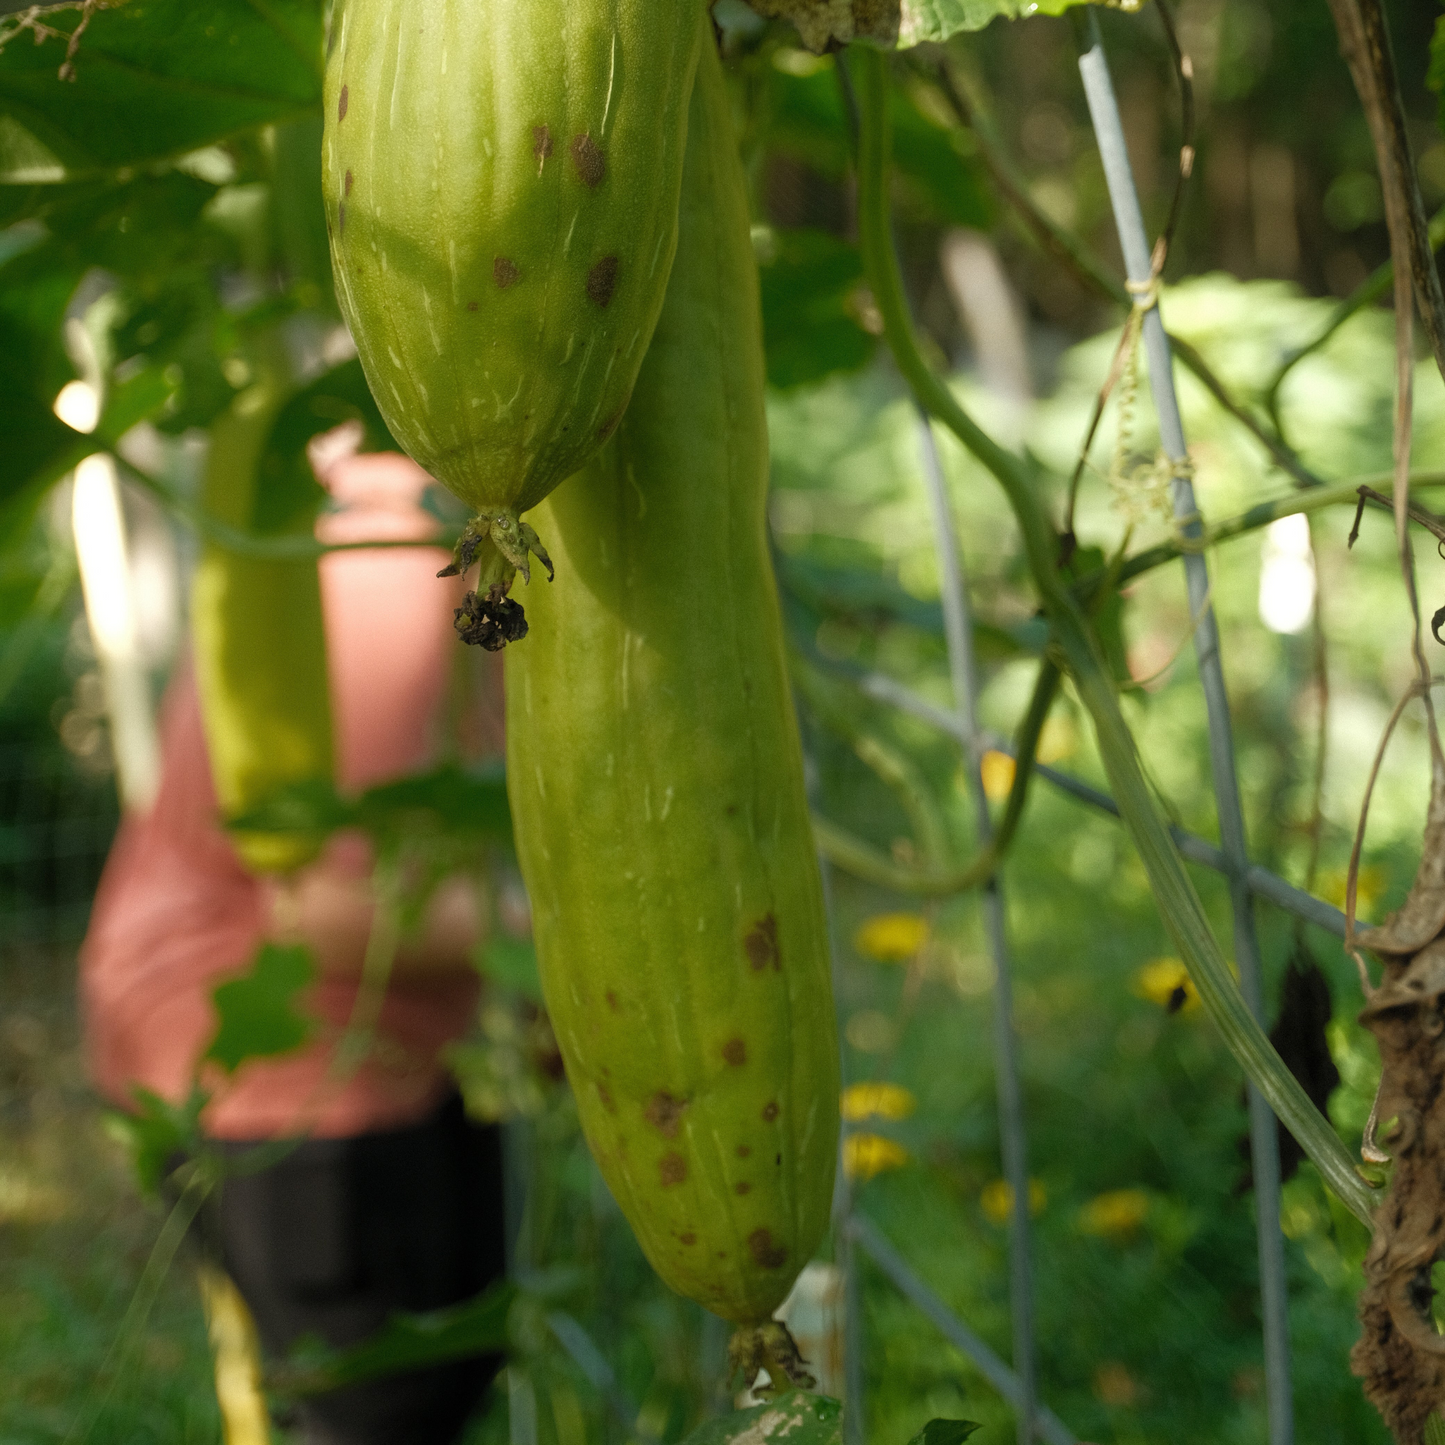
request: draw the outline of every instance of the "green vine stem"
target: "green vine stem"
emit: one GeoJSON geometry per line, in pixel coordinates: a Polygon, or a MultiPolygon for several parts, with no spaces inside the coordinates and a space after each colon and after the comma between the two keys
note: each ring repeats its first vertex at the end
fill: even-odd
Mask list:
{"type": "Polygon", "coordinates": [[[265,560],[286,561],[318,558],[332,552],[427,547],[451,548],[456,540],[456,529],[440,530],[435,538],[367,541],[329,544],[319,542],[309,533],[259,533],[236,527],[223,521],[201,506],[181,495],[165,483],[115,452],[110,452],[119,470],[154,498],[178,520],[207,541],[238,555],[265,560]]]}
{"type": "Polygon", "coordinates": [[[907,755],[869,730],[860,716],[858,696],[819,671],[794,650],[790,658],[790,671],[795,689],[821,723],[830,731],[845,739],[858,757],[895,795],[909,823],[918,851],[930,872],[939,872],[948,854],[947,831],[927,779],[907,755]]]}
{"type": "MultiPolygon", "coordinates": [[[[936,80],[951,111],[975,141],[980,156],[1001,193],[1010,204],[1024,229],[1042,248],[1062,261],[1085,288],[1128,309],[1135,303],[1123,283],[1103,268],[1088,250],[1084,242],[1044,213],[1032,199],[1027,180],[1010,158],[990,122],[974,102],[952,63],[945,63],[924,77],[936,80]]],[[[1277,417],[1268,425],[1235,398],[1192,344],[1170,333],[1168,339],[1173,352],[1211,394],[1219,405],[1254,436],[1280,468],[1305,487],[1319,486],[1321,480],[1303,464],[1280,432],[1277,417]]]]}
{"type": "MultiPolygon", "coordinates": [[[[1380,301],[1392,289],[1394,276],[1393,259],[1384,262],[1346,298],[1340,301],[1321,330],[1306,344],[1289,352],[1270,383],[1265,395],[1265,404],[1275,424],[1279,427],[1278,398],[1283,382],[1296,365],[1325,345],[1340,327],[1359,311],[1380,301]]],[[[1433,254],[1445,243],[1445,207],[1441,207],[1428,222],[1428,244],[1433,254]]]]}
{"type": "MultiPolygon", "coordinates": [[[[1200,537],[1185,543],[1177,539],[1148,548],[1126,559],[1119,571],[1118,581],[1121,585],[1144,573],[1183,556],[1186,550],[1206,549],[1216,544],[1264,527],[1287,515],[1309,514],[1342,504],[1358,505],[1362,488],[1368,489],[1373,481],[1389,486],[1392,477],[1386,475],[1348,481],[1264,501],[1236,516],[1205,527],[1200,537]]],[[[1422,471],[1411,475],[1411,490],[1445,486],[1445,471],[1422,471]]],[[[1080,579],[1075,588],[1079,595],[1091,597],[1105,577],[1105,572],[1101,569],[1080,579]]]]}
{"type": "Polygon", "coordinates": [[[1367,1224],[1376,1198],[1357,1174],[1349,1152],[1294,1079],[1251,1014],[1234,981],[1164,821],[1157,810],[1097,642],[1079,603],[1054,570],[1059,542],[1021,461],[984,433],[924,361],[906,304],[890,230],[887,190],[891,136],[887,110],[888,58],[879,51],[853,46],[860,87],[859,227],[866,271],[894,358],[918,400],[997,478],[1012,508],[1061,661],[1091,718],[1111,790],[1140,855],[1165,924],[1225,1042],[1340,1199],[1367,1224]]]}
{"type": "MultiPolygon", "coordinates": [[[[813,830],[820,852],[831,863],[858,878],[907,895],[928,898],[948,897],[982,885],[993,875],[1012,842],[1026,804],[1029,785],[1035,771],[1037,747],[1062,676],[1056,664],[1046,659],[1042,665],[1015,743],[1015,771],[1005,808],[992,840],[963,864],[910,867],[892,860],[880,850],[818,814],[813,815],[813,830]]],[[[805,668],[816,676],[817,669],[794,655],[794,678],[805,668]]]]}

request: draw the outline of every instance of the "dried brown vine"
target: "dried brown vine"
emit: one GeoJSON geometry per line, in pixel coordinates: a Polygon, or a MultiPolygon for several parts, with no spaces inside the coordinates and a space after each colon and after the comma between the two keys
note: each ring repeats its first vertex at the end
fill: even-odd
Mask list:
{"type": "Polygon", "coordinates": [[[1360,1019],[1376,1037],[1383,1066],[1376,1116],[1387,1122],[1383,1141],[1395,1163],[1388,1193],[1375,1215],[1373,1239],[1365,1261],[1365,1285],[1358,1300],[1362,1334],[1351,1353],[1351,1366],[1400,1445],[1423,1445],[1427,1421],[1445,1402],[1445,1341],[1433,1322],[1431,1268],[1445,1256],[1445,759],[1433,748],[1432,790],[1422,858],[1412,889],[1403,907],[1382,927],[1357,935],[1357,942],[1383,959],[1385,977],[1371,993],[1360,1019]]]}

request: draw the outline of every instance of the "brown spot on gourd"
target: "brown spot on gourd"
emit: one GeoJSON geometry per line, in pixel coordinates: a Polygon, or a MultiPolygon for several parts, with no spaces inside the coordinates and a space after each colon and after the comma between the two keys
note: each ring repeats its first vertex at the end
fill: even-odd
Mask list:
{"type": "Polygon", "coordinates": [[[734,1066],[740,1066],[745,1063],[747,1055],[745,1041],[739,1037],[735,1037],[723,1045],[722,1052],[723,1057],[728,1064],[734,1066]]]}
{"type": "Polygon", "coordinates": [[[762,971],[770,965],[774,971],[780,971],[780,959],[775,915],[769,912],[755,924],[745,937],[744,946],[751,968],[755,971],[762,971]]]}
{"type": "Polygon", "coordinates": [[[579,178],[589,189],[595,189],[604,178],[606,169],[605,159],[602,152],[587,132],[573,137],[569,145],[569,151],[579,178]]]}
{"type": "Polygon", "coordinates": [[[614,1114],[617,1112],[614,1099],[606,1084],[598,1083],[597,1092],[600,1100],[607,1111],[614,1114]]]}
{"type": "Polygon", "coordinates": [[[777,1118],[780,1112],[780,1107],[776,1101],[769,1101],[763,1108],[761,1112],[761,1118],[766,1122],[771,1122],[777,1118]]]}
{"type": "Polygon", "coordinates": [[[749,1182],[743,1181],[735,1185],[735,1193],[739,1195],[745,1195],[750,1192],[751,1186],[749,1182]]]}
{"type": "Polygon", "coordinates": [[[553,142],[549,126],[546,123],[532,127],[533,145],[533,155],[542,163],[553,154],[553,142]]]}
{"type": "Polygon", "coordinates": [[[498,289],[505,290],[517,283],[520,278],[520,270],[514,261],[508,257],[499,255],[494,258],[493,269],[494,280],[498,289]]]}
{"type": "Polygon", "coordinates": [[[619,264],[616,255],[602,257],[589,271],[586,282],[586,291],[590,300],[600,308],[606,309],[612,298],[615,289],[619,264]]]}
{"type": "Polygon", "coordinates": [[[353,172],[348,168],[345,173],[344,182],[344,195],[348,197],[351,193],[353,186],[353,172]]]}
{"type": "Polygon", "coordinates": [[[478,302],[474,300],[468,302],[466,308],[468,312],[476,312],[478,309],[478,302]]]}
{"type": "Polygon", "coordinates": [[[343,121],[347,114],[349,99],[349,86],[343,83],[338,102],[338,122],[343,121]]]}
{"type": "Polygon", "coordinates": [[[697,1235],[693,1232],[689,1231],[678,1235],[679,1242],[686,1246],[690,1246],[696,1243],[697,1235]]]}
{"type": "Polygon", "coordinates": [[[687,1164],[682,1155],[674,1152],[663,1156],[659,1163],[659,1173],[662,1186],[666,1187],[680,1183],[686,1178],[687,1164]]]}
{"type": "Polygon", "coordinates": [[[744,1145],[739,1145],[736,1149],[736,1153],[739,1158],[748,1158],[752,1152],[750,1146],[744,1145]]]}
{"type": "Polygon", "coordinates": [[[608,989],[605,995],[606,1001],[610,1009],[614,1012],[619,1011],[619,1004],[615,991],[608,989]]]}
{"type": "Polygon", "coordinates": [[[339,234],[344,236],[344,232],[346,215],[346,205],[343,203],[338,206],[338,230],[339,234]]]}
{"type": "Polygon", "coordinates": [[[763,1268],[772,1269],[779,1268],[786,1262],[788,1255],[787,1247],[775,1241],[770,1230],[761,1226],[750,1234],[747,1241],[749,1249],[756,1263],[763,1268]]]}
{"type": "Polygon", "coordinates": [[[681,1117],[686,1105],[686,1101],[677,1099],[666,1091],[658,1091],[650,1101],[645,1112],[646,1119],[667,1139],[676,1138],[681,1117]]]}
{"type": "Polygon", "coordinates": [[[600,441],[605,441],[617,427],[625,412],[627,404],[625,400],[598,429],[597,436],[600,441]]]}

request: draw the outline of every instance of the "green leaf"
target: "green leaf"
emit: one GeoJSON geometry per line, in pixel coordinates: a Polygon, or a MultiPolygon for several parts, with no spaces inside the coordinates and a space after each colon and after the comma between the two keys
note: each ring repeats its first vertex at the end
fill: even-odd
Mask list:
{"type": "Polygon", "coordinates": [[[448,763],[428,773],[407,778],[369,790],[359,800],[358,823],[376,836],[417,826],[439,825],[449,832],[481,836],[510,847],[513,829],[502,767],[470,770],[448,763]]]}
{"type": "Polygon", "coordinates": [[[352,800],[341,797],[330,779],[317,778],[290,785],[268,796],[247,812],[227,819],[227,826],[241,831],[327,833],[346,827],[360,827],[381,841],[411,832],[443,830],[465,836],[478,836],[511,847],[512,828],[504,775],[501,767],[469,770],[449,762],[429,772],[381,785],[352,800]]]}
{"type": "Polygon", "coordinates": [[[196,1087],[181,1106],[172,1105],[151,1090],[135,1086],[131,1093],[137,1107],[130,1111],[112,1110],[105,1115],[106,1131],[131,1151],[139,1184],[144,1193],[153,1195],[181,1156],[196,1156],[202,1148],[199,1115],[209,1100],[208,1094],[196,1087]]]}
{"type": "Polygon", "coordinates": [[[1084,0],[902,0],[898,48],[905,49],[922,43],[942,41],[959,32],[981,30],[998,18],[1016,19],[1038,14],[1058,15],[1084,0]]]}
{"type": "Polygon", "coordinates": [[[80,23],[80,11],[47,15],[46,22],[60,34],[41,43],[9,21],[0,35],[0,122],[0,183],[52,182],[152,162],[205,146],[241,130],[294,118],[319,106],[321,91],[322,7],[319,0],[207,0],[132,0],[123,6],[92,11],[73,60],[73,79],[60,78],[69,37],[80,23]]]}
{"type": "Polygon", "coordinates": [[[282,946],[266,943],[259,948],[248,974],[219,985],[212,994],[219,1017],[218,1029],[203,1058],[218,1063],[229,1073],[248,1058],[277,1056],[298,1048],[312,1036],[313,1022],[296,1011],[296,995],[315,979],[315,962],[305,946],[282,946]]]}
{"type": "Polygon", "coordinates": [[[302,1341],[285,1362],[267,1371],[267,1388],[295,1396],[326,1392],[342,1386],[452,1360],[503,1351],[507,1343],[507,1319],[517,1291],[510,1283],[499,1282],[474,1299],[446,1309],[423,1313],[394,1315],[377,1334],[353,1347],[334,1351],[312,1337],[302,1341]]]}
{"type": "Polygon", "coordinates": [[[535,1002],[540,1002],[542,997],[535,948],[530,941],[500,935],[491,939],[475,953],[477,967],[489,978],[504,988],[523,995],[535,1002]]]}
{"type": "Polygon", "coordinates": [[[110,392],[97,430],[89,435],[78,433],[53,415],[54,397],[75,372],[64,350],[62,326],[64,314],[84,270],[80,263],[55,256],[48,248],[24,253],[0,268],[0,434],[6,439],[6,463],[0,474],[0,530],[9,533],[22,522],[46,490],[87,455],[107,447],[137,422],[158,413],[167,403],[172,389],[160,372],[143,371],[110,392]]]}
{"type": "Polygon", "coordinates": [[[910,1441],[908,1445],[959,1445],[982,1426],[974,1422],[939,1418],[935,1418],[927,1423],[910,1441]]]}
{"type": "MultiPolygon", "coordinates": [[[[922,219],[980,228],[989,226],[991,205],[975,158],[961,149],[962,134],[944,127],[917,107],[910,92],[898,87],[890,94],[890,117],[895,137],[895,201],[904,220],[922,219]]],[[[823,175],[841,177],[852,165],[852,155],[837,78],[831,61],[800,74],[773,68],[767,72],[770,95],[764,112],[769,116],[768,144],[781,153],[795,156],[823,175]]]]}
{"type": "Polygon", "coordinates": [[[786,230],[772,233],[760,270],[768,382],[775,387],[786,388],[813,382],[835,371],[854,371],[867,364],[876,349],[877,339],[864,330],[857,317],[856,299],[862,280],[861,259],[855,247],[822,231],[786,230]]]}
{"type": "Polygon", "coordinates": [[[843,1405],[829,1397],[793,1390],[763,1405],[728,1413],[708,1421],[686,1438],[682,1445],[732,1445],[745,1440],[747,1445],[762,1445],[769,1441],[785,1442],[789,1445],[841,1445],[843,1405]]]}
{"type": "MultiPolygon", "coordinates": [[[[1091,605],[1090,614],[1112,676],[1118,682],[1129,681],[1130,674],[1124,628],[1125,599],[1117,589],[1112,589],[1101,602],[1091,605]]],[[[1107,559],[1102,548],[1095,546],[1077,547],[1070,562],[1073,577],[1079,578],[1104,569],[1107,559]]],[[[1139,692],[1140,699],[1148,698],[1147,692],[1139,692]]]]}
{"type": "Polygon", "coordinates": [[[365,426],[365,450],[398,449],[370,394],[359,360],[352,359],[326,372],[290,398],[277,417],[260,460],[252,530],[265,534],[296,530],[301,518],[316,511],[326,495],[317,483],[306,453],[307,444],[316,436],[350,420],[359,420],[365,426]]]}

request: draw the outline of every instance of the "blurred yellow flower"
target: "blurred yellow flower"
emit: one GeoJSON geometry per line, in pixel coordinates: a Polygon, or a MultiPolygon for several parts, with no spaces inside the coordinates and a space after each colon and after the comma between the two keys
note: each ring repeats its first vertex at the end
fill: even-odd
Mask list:
{"type": "Polygon", "coordinates": [[[879,1135],[868,1133],[855,1133],[844,1138],[842,1151],[843,1165],[846,1176],[867,1181],[880,1173],[905,1166],[909,1159],[908,1151],[895,1141],[879,1135]]]}
{"type": "Polygon", "coordinates": [[[1080,1219],[1080,1227],[1083,1233],[1122,1240],[1133,1234],[1144,1222],[1150,1207],[1150,1196],[1142,1189],[1122,1189],[1098,1194],[1083,1207],[1080,1219]]]}
{"type": "Polygon", "coordinates": [[[1181,960],[1174,957],[1161,957],[1146,963],[1134,976],[1134,990],[1136,994],[1172,1012],[1191,1012],[1200,1006],[1200,999],[1194,984],[1181,960]]]}
{"type": "MultiPolygon", "coordinates": [[[[1376,908],[1388,884],[1388,878],[1384,869],[1378,866],[1362,866],[1358,871],[1356,897],[1356,912],[1358,917],[1364,920],[1374,921],[1376,908]]],[[[1346,869],[1331,869],[1321,874],[1319,884],[1320,896],[1341,910],[1345,909],[1348,875],[1346,869]]]]}
{"type": "MultiPolygon", "coordinates": [[[[1014,1197],[1012,1186],[1004,1179],[995,1179],[985,1186],[980,1195],[980,1205],[987,1218],[997,1225],[1007,1224],[1012,1214],[1014,1197]]],[[[1046,1190],[1039,1179],[1029,1179],[1029,1213],[1035,1216],[1041,1213],[1047,1202],[1046,1190]]]]}
{"type": "Polygon", "coordinates": [[[1045,723],[1041,732],[1036,752],[1037,761],[1046,765],[1060,760],[1072,754],[1077,744],[1077,735],[1073,724],[1068,718],[1061,716],[1052,716],[1045,723]]]}
{"type": "Polygon", "coordinates": [[[984,792],[989,801],[997,803],[1007,799],[1016,773],[1016,761],[1007,754],[997,750],[989,750],[984,753],[980,765],[984,792]]]}
{"type": "Polygon", "coordinates": [[[851,1085],[844,1089],[841,1098],[841,1113],[844,1120],[857,1121],[873,1116],[894,1120],[900,1120],[909,1117],[917,1106],[915,1096],[907,1089],[899,1085],[885,1082],[865,1082],[851,1085]]]}
{"type": "Polygon", "coordinates": [[[905,913],[878,914],[866,920],[857,931],[854,941],[859,952],[880,962],[907,963],[913,959],[928,937],[928,924],[921,915],[905,913]]]}

